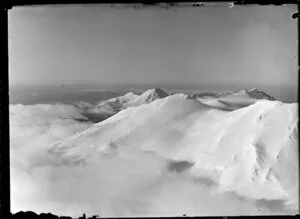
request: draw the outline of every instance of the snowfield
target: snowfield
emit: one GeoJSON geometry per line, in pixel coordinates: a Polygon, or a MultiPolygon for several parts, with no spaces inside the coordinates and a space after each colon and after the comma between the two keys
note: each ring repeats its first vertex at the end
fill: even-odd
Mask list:
{"type": "MultiPolygon", "coordinates": [[[[37,191],[46,188],[51,195],[45,193],[41,203],[56,203],[59,207],[49,210],[68,213],[73,206],[87,213],[98,213],[102,216],[112,217],[125,216],[180,216],[184,214],[188,216],[286,214],[298,213],[299,195],[298,159],[299,161],[298,103],[283,103],[256,89],[209,96],[177,94],[170,95],[161,89],[151,89],[140,95],[129,93],[123,96],[100,102],[95,106],[86,106],[90,110],[110,113],[112,117],[68,135],[57,141],[52,141],[46,149],[47,159],[56,161],[56,166],[51,165],[54,161],[49,161],[46,179],[55,179],[55,183],[42,184],[39,177],[34,183],[39,185],[37,191]],[[274,202],[278,204],[277,208],[271,207],[274,202]]],[[[37,209],[48,209],[47,205],[37,204],[32,201],[32,205],[16,201],[16,208],[23,209],[29,207],[37,209]]],[[[18,185],[17,181],[13,181],[12,187],[18,185]]],[[[13,201],[17,197],[13,190],[13,201]]],[[[36,179],[32,174],[27,178],[36,179]]],[[[18,138],[12,135],[12,141],[18,138]]]]}

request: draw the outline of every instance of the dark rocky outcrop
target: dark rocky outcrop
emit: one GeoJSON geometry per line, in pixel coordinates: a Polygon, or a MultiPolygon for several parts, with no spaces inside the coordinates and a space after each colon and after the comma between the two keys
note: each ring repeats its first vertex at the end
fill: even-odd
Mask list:
{"type": "MultiPolygon", "coordinates": [[[[21,211],[14,214],[11,214],[10,218],[13,219],[76,219],[69,216],[60,216],[54,215],[50,213],[42,213],[38,215],[37,213],[30,211],[25,212],[21,211]]],[[[83,216],[79,217],[81,219],[94,219],[101,218],[98,216],[86,217],[86,216],[84,213],[83,216]]]]}
{"type": "Polygon", "coordinates": [[[38,219],[40,218],[39,215],[34,212],[30,211],[25,212],[21,211],[20,212],[16,212],[18,213],[12,215],[12,218],[15,219],[38,219]]]}

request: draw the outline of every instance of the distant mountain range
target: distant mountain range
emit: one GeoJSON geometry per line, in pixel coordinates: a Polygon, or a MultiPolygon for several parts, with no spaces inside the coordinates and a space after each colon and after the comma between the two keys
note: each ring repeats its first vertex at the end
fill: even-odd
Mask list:
{"type": "MultiPolygon", "coordinates": [[[[85,110],[85,114],[89,117],[91,117],[96,121],[101,121],[117,113],[122,110],[130,107],[134,107],[150,103],[155,100],[163,98],[178,93],[174,93],[170,94],[160,88],[154,88],[150,89],[139,95],[133,92],[130,92],[124,95],[106,100],[101,101],[95,104],[91,104],[87,103],[79,102],[75,105],[85,110]]],[[[196,94],[190,95],[179,93],[189,99],[195,99],[206,104],[220,108],[228,110],[234,110],[238,108],[244,107],[254,103],[258,100],[262,99],[271,100],[277,100],[264,92],[254,88],[254,89],[229,92],[221,93],[218,94],[210,92],[204,92],[196,94]],[[239,99],[240,104],[234,104],[234,99],[239,99]]]]}
{"type": "Polygon", "coordinates": [[[217,98],[220,97],[225,97],[231,95],[237,95],[244,96],[242,95],[249,96],[251,98],[258,99],[275,100],[276,100],[275,98],[256,88],[255,88],[248,90],[243,90],[230,92],[220,93],[222,94],[217,94],[213,97],[217,98]]]}

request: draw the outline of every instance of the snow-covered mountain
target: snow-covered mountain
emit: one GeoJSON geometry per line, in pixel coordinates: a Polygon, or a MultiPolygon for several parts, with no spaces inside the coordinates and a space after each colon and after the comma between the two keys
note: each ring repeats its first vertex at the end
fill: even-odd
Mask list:
{"type": "Polygon", "coordinates": [[[157,99],[165,98],[165,97],[169,96],[169,94],[163,90],[159,88],[153,88],[155,89],[150,89],[146,91],[138,97],[131,101],[129,105],[134,106],[138,106],[145,103],[149,103],[157,99]]]}
{"type": "Polygon", "coordinates": [[[275,98],[267,94],[266,93],[255,88],[248,90],[243,90],[228,92],[221,93],[213,95],[213,93],[210,94],[210,96],[206,95],[207,96],[199,95],[194,95],[196,99],[209,105],[212,106],[223,109],[229,110],[233,110],[240,109],[240,108],[248,106],[255,103],[259,100],[268,100],[272,101],[276,100],[275,98]]]}
{"type": "MultiPolygon", "coordinates": [[[[146,103],[150,103],[155,100],[167,97],[169,94],[162,89],[158,88],[154,88],[146,91],[140,95],[130,92],[125,95],[102,101],[101,101],[94,105],[85,103],[78,103],[77,106],[83,109],[88,117],[94,117],[97,122],[97,117],[99,117],[98,121],[102,121],[102,120],[111,116],[126,108],[139,106],[146,103]]],[[[181,93],[179,94],[191,99],[195,99],[206,104],[217,108],[229,110],[233,110],[248,106],[254,103],[258,100],[263,99],[272,100],[276,99],[261,91],[255,88],[247,91],[245,90],[238,91],[228,92],[217,94],[210,92],[203,92],[198,94],[188,95],[181,93]]]]}
{"type": "MultiPolygon", "coordinates": [[[[116,159],[120,156],[126,156],[134,151],[142,153],[152,153],[165,160],[190,163],[188,170],[190,177],[195,178],[204,176],[215,182],[220,192],[231,191],[242,197],[253,199],[280,200],[285,200],[287,204],[295,207],[298,203],[298,140],[298,104],[288,104],[277,101],[259,100],[252,104],[236,110],[230,111],[206,104],[195,99],[187,98],[187,95],[177,94],[159,98],[156,88],[136,98],[129,98],[137,104],[141,100],[147,103],[149,97],[152,102],[125,109],[86,130],[60,142],[52,146],[51,152],[72,163],[87,162],[109,156],[116,159]]],[[[237,100],[234,95],[260,94],[256,89],[245,92],[234,93],[226,95],[229,106],[231,99],[237,105],[237,100]]]]}
{"type": "Polygon", "coordinates": [[[89,109],[89,112],[95,113],[112,115],[124,109],[129,107],[138,106],[145,103],[149,103],[157,99],[162,98],[163,98],[170,95],[163,90],[158,88],[155,89],[150,89],[146,91],[140,95],[138,95],[132,92],[128,93],[123,96],[121,96],[107,100],[102,101],[97,104],[89,109]]]}
{"type": "Polygon", "coordinates": [[[276,100],[275,98],[256,88],[252,88],[254,89],[245,90],[235,91],[222,93],[215,95],[215,98],[226,97],[234,97],[232,96],[238,97],[251,98],[258,99],[275,100],[276,100]]]}
{"type": "Polygon", "coordinates": [[[90,111],[95,113],[114,114],[127,107],[131,101],[132,101],[138,97],[140,96],[131,92],[129,93],[128,93],[123,96],[121,96],[107,100],[102,101],[100,102],[90,109],[90,111]]]}
{"type": "Polygon", "coordinates": [[[191,95],[190,94],[191,97],[196,99],[199,98],[211,98],[216,96],[217,94],[216,93],[208,92],[201,92],[203,93],[199,93],[191,95]]]}

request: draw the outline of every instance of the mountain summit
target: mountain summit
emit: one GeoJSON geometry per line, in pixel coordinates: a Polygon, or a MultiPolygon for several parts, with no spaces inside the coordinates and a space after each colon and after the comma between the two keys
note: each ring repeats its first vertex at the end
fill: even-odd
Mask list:
{"type": "Polygon", "coordinates": [[[94,117],[98,117],[100,114],[99,121],[103,121],[103,118],[107,118],[119,112],[124,109],[131,107],[136,107],[144,104],[148,104],[158,99],[162,99],[171,96],[175,94],[185,98],[186,99],[195,99],[205,104],[211,106],[219,108],[217,109],[234,110],[248,106],[262,99],[274,101],[277,100],[264,92],[255,88],[247,90],[243,90],[227,92],[217,94],[209,92],[203,92],[199,94],[189,95],[184,94],[180,93],[169,94],[164,90],[160,88],[152,88],[139,95],[132,92],[130,92],[122,96],[117,97],[102,101],[95,105],[89,107],[85,107],[85,111],[90,114],[94,117]]]}
{"type": "Polygon", "coordinates": [[[157,99],[160,99],[169,96],[169,94],[163,90],[159,88],[153,88],[155,89],[150,89],[146,91],[140,95],[130,92],[122,96],[117,97],[106,100],[100,102],[94,106],[88,109],[89,113],[97,115],[98,114],[103,114],[109,116],[113,115],[120,111],[129,107],[133,107],[141,105],[147,103],[149,103],[157,99]]]}
{"type": "Polygon", "coordinates": [[[214,96],[217,97],[225,97],[233,95],[236,96],[241,96],[241,97],[245,96],[245,97],[247,96],[251,98],[258,99],[275,100],[276,100],[275,98],[256,88],[254,88],[247,90],[243,90],[227,92],[221,93],[214,96]]]}
{"type": "Polygon", "coordinates": [[[170,95],[165,91],[159,88],[153,88],[155,89],[150,89],[146,91],[133,101],[134,103],[140,105],[138,104],[148,103],[153,101],[157,99],[165,98],[166,97],[170,95]]]}

